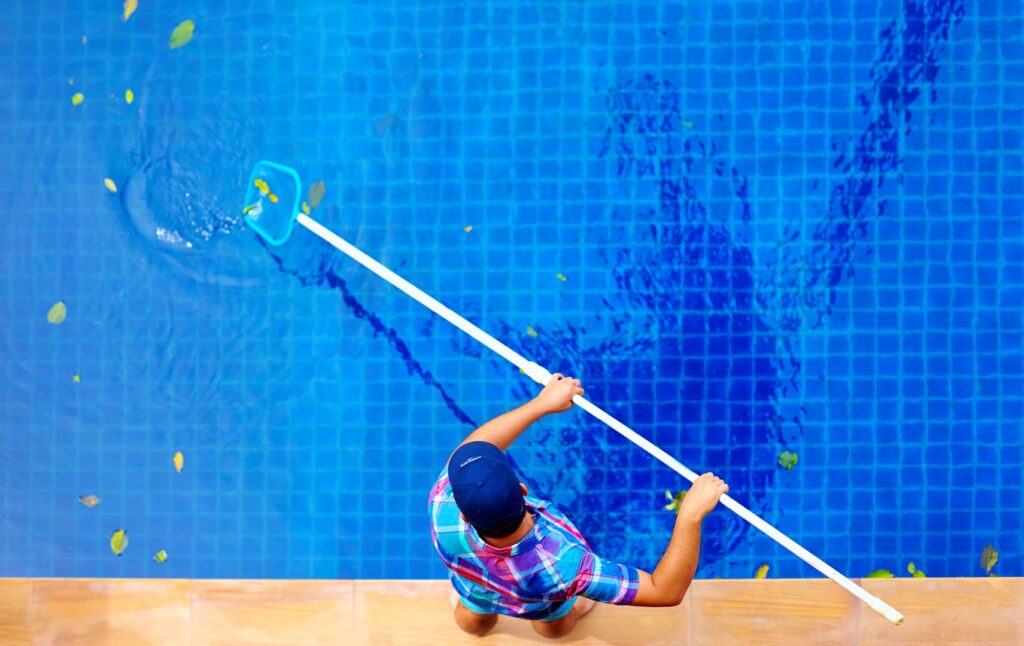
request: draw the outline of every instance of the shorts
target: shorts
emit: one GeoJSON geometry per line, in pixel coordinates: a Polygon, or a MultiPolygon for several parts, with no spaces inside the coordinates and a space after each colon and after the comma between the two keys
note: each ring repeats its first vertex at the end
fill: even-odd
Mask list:
{"type": "MultiPolygon", "coordinates": [[[[546,622],[550,622],[558,620],[566,616],[572,609],[576,601],[577,597],[573,597],[565,602],[556,610],[549,615],[542,618],[534,618],[531,620],[537,620],[546,622]]],[[[492,612],[459,595],[459,600],[462,605],[471,611],[478,614],[493,614],[492,612]]]]}

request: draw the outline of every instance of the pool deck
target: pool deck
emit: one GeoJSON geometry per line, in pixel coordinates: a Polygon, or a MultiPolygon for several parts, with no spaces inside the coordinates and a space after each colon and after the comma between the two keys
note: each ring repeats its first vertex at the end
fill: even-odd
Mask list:
{"type": "Polygon", "coordinates": [[[532,644],[552,641],[576,644],[903,644],[1024,644],[1024,578],[994,578],[862,580],[860,584],[904,612],[905,625],[893,627],[834,584],[824,580],[703,580],[695,582],[682,605],[672,608],[613,607],[601,604],[567,637],[551,641],[534,634],[528,622],[502,617],[490,635],[478,639],[461,633],[453,623],[445,581],[170,580],[140,579],[0,579],[0,644],[424,644],[532,644]]]}

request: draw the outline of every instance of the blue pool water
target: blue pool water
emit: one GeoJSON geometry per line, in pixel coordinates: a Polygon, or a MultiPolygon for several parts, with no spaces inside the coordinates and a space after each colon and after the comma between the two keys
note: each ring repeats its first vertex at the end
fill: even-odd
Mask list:
{"type": "MultiPolygon", "coordinates": [[[[294,166],[307,183],[323,178],[328,193],[313,216],[532,360],[583,379],[589,397],[692,468],[722,474],[736,498],[851,577],[883,567],[905,577],[910,560],[930,576],[984,576],[978,557],[990,542],[1001,553],[994,573],[1021,576],[1024,451],[1024,141],[1024,8],[1019,0],[984,2],[428,2],[144,2],[126,23],[117,1],[13,2],[0,28],[0,192],[8,214],[0,245],[0,576],[88,576],[432,578],[445,574],[429,543],[426,494],[449,452],[468,432],[536,391],[524,376],[302,229],[280,249],[266,246],[241,220],[249,169],[262,158],[294,166]],[[196,23],[193,41],[171,51],[169,35],[186,18],[196,23]],[[110,553],[110,534],[123,527],[131,543],[119,558],[110,553]],[[67,303],[67,320],[52,326],[46,313],[57,300],[67,303]],[[777,465],[781,450],[799,454],[792,472],[777,465]],[[92,509],[77,500],[91,493],[103,501],[92,509]]],[[[538,423],[510,451],[530,490],[565,507],[603,556],[653,569],[673,526],[663,492],[684,486],[673,473],[603,426],[575,411],[538,423]]],[[[723,510],[706,521],[700,577],[749,577],[762,561],[771,564],[770,577],[817,574],[723,510]]]]}

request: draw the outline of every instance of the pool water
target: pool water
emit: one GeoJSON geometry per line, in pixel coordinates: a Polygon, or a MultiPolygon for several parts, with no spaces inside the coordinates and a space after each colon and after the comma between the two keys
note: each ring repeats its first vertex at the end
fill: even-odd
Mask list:
{"type": "MultiPolygon", "coordinates": [[[[434,578],[445,575],[429,541],[426,495],[450,451],[468,432],[537,391],[523,375],[301,228],[281,248],[267,245],[243,223],[242,208],[254,162],[272,159],[327,187],[315,218],[530,359],[583,380],[588,397],[695,470],[722,474],[736,498],[850,577],[882,568],[904,577],[911,561],[929,576],[984,576],[980,555],[989,543],[1001,554],[993,574],[1022,576],[1022,474],[1024,462],[1024,187],[1022,2],[904,1],[900,3],[820,2],[326,2],[142,3],[126,22],[119,2],[18,2],[7,9],[0,44],[0,194],[8,209],[0,245],[0,576],[434,578]],[[195,22],[192,41],[171,49],[170,35],[185,19],[195,22]],[[111,552],[110,536],[124,528],[130,542],[119,558],[111,552]],[[52,325],[46,314],[60,300],[67,319],[52,325]],[[778,464],[782,451],[799,456],[791,471],[778,464]]],[[[667,544],[673,521],[665,495],[686,485],[678,476],[597,422],[575,410],[537,423],[509,451],[531,491],[564,507],[602,555],[651,570],[667,544]]],[[[765,562],[771,578],[817,574],[723,510],[706,520],[699,577],[749,577],[765,562]]]]}

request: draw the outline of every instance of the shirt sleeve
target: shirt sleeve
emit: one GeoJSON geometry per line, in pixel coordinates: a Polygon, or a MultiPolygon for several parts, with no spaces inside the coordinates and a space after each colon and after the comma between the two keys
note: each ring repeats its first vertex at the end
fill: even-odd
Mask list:
{"type": "Polygon", "coordinates": [[[602,602],[618,605],[629,605],[637,595],[639,588],[639,575],[637,569],[601,558],[592,552],[585,551],[581,560],[574,584],[572,596],[580,596],[602,602]]]}

